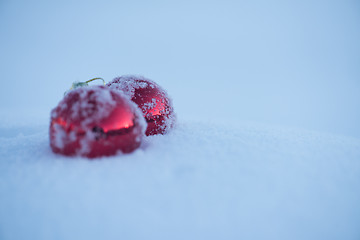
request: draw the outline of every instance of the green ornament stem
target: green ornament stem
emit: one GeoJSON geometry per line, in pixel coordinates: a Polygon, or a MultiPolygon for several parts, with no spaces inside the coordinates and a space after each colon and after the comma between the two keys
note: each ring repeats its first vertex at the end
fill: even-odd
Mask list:
{"type": "Polygon", "coordinates": [[[74,82],[69,90],[64,93],[64,96],[70,92],[71,91],[75,89],[80,87],[84,87],[88,86],[90,82],[97,80],[102,80],[103,82],[104,87],[106,83],[104,79],[102,78],[96,77],[98,78],[93,78],[89,80],[88,80],[85,82],[74,82]]]}

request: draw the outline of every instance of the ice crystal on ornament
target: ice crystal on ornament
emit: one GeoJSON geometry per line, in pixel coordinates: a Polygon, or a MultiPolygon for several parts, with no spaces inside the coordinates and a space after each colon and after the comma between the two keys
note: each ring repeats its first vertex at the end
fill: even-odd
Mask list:
{"type": "Polygon", "coordinates": [[[66,155],[77,155],[89,157],[96,157],[116,154],[119,150],[125,153],[135,150],[140,144],[147,126],[141,111],[135,103],[131,102],[128,98],[118,91],[114,91],[106,87],[97,87],[91,87],[79,88],[69,92],[51,113],[50,134],[50,146],[54,152],[66,155]]]}
{"type": "Polygon", "coordinates": [[[175,125],[176,118],[171,100],[165,90],[153,81],[144,77],[136,75],[126,75],[116,78],[106,85],[110,88],[122,92],[138,105],[142,112],[148,124],[146,135],[164,134],[175,125]]]}

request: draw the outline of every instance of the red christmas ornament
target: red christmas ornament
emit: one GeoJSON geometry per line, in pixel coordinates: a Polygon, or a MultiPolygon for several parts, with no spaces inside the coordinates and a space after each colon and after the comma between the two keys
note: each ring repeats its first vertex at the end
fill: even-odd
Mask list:
{"type": "Polygon", "coordinates": [[[146,131],[146,135],[165,134],[174,124],[176,119],[171,100],[168,96],[165,90],[164,90],[157,84],[151,80],[148,79],[141,76],[127,75],[116,78],[112,81],[106,85],[111,88],[125,93],[131,100],[137,104],[142,111],[148,125],[146,131]]]}
{"type": "Polygon", "coordinates": [[[146,128],[146,123],[139,108],[125,96],[118,92],[103,86],[96,86],[94,87],[82,87],[69,92],[51,113],[50,134],[50,145],[53,151],[65,155],[77,155],[92,158],[96,157],[113,155],[120,151],[124,153],[129,153],[139,147],[146,128]]]}

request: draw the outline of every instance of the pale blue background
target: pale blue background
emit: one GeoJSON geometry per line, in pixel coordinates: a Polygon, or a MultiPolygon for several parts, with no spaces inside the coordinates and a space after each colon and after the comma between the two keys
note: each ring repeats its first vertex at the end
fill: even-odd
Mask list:
{"type": "Polygon", "coordinates": [[[239,122],[256,122],[302,128],[351,136],[360,137],[360,5],[358,1],[173,1],[39,1],[0,0],[0,70],[1,76],[0,105],[2,121],[47,121],[50,111],[62,97],[63,92],[75,81],[81,81],[100,76],[108,81],[119,74],[141,74],[158,82],[168,90],[173,99],[180,120],[189,118],[208,119],[235,124],[239,122]]]}

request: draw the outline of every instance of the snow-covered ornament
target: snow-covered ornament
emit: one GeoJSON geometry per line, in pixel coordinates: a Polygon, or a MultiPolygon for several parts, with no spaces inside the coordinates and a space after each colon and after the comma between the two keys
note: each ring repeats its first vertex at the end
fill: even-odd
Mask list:
{"type": "Polygon", "coordinates": [[[174,111],[171,100],[165,90],[153,81],[149,79],[145,78],[141,76],[131,75],[125,75],[114,79],[110,82],[106,84],[109,88],[117,90],[126,94],[131,100],[137,104],[142,111],[148,125],[147,125],[146,136],[158,134],[163,134],[173,127],[176,119],[174,111]]]}
{"type": "Polygon", "coordinates": [[[146,128],[146,123],[140,109],[124,95],[118,92],[103,86],[90,86],[75,89],[67,93],[62,101],[51,111],[50,136],[50,145],[53,152],[71,156],[75,155],[88,157],[90,158],[113,155],[120,151],[124,153],[128,153],[133,151],[139,147],[146,128]]]}

